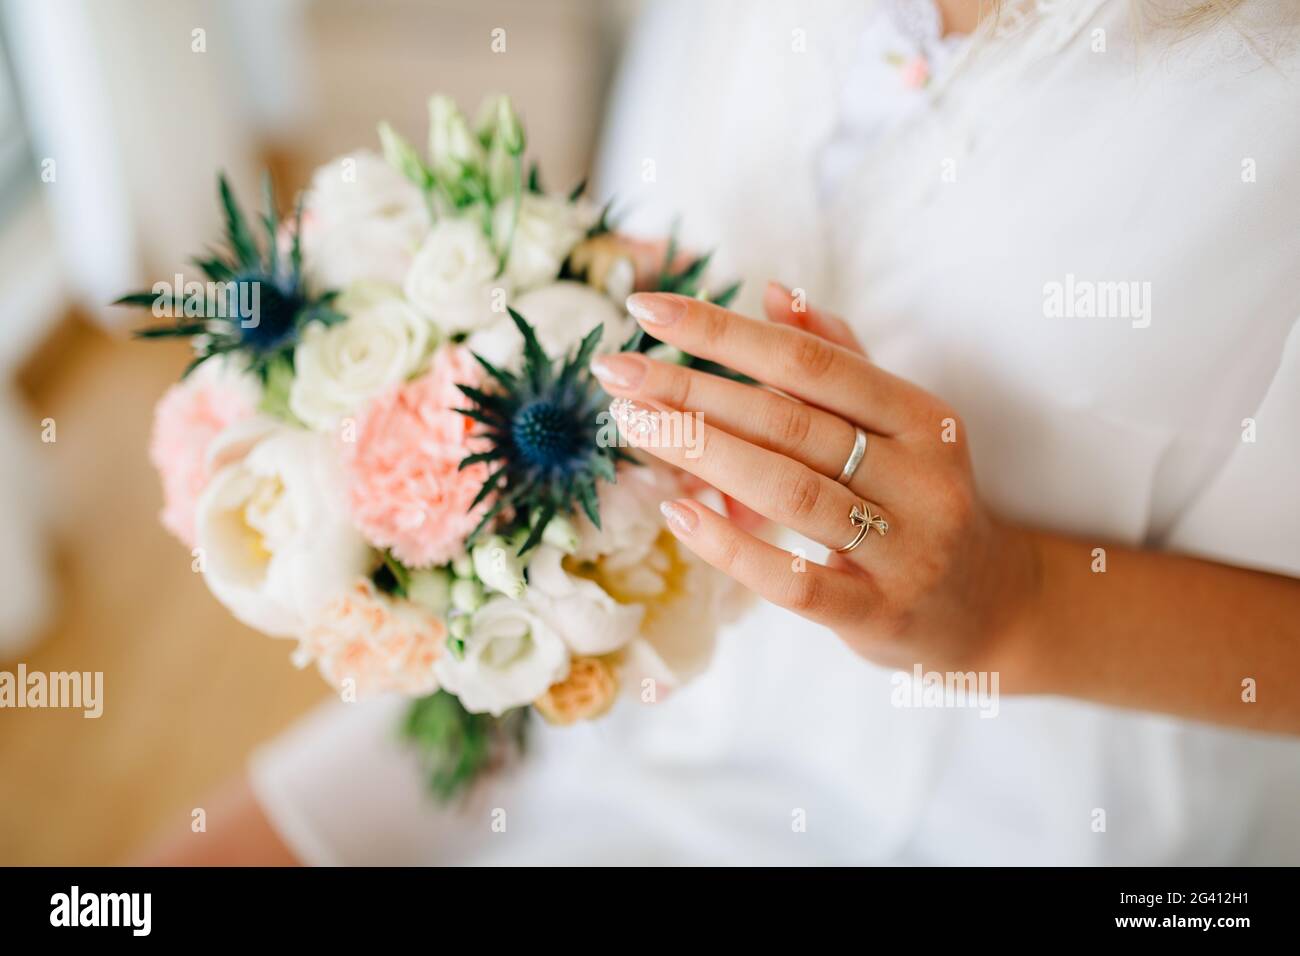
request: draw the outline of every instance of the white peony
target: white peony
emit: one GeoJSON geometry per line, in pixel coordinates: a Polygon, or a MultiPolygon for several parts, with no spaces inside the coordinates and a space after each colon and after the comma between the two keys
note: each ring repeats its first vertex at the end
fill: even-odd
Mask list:
{"type": "Polygon", "coordinates": [[[414,253],[430,228],[429,214],[421,191],[377,154],[361,151],[334,160],[315,171],[305,202],[302,241],[306,270],[322,287],[340,289],[358,280],[371,279],[400,284],[406,275],[414,253]]]}
{"type": "Polygon", "coordinates": [[[538,547],[529,565],[528,599],[542,616],[556,629],[572,651],[582,655],[602,655],[622,648],[639,635],[646,608],[640,604],[621,604],[596,582],[570,573],[563,565],[564,554],[559,549],[544,545],[538,547]]]}
{"type": "MultiPolygon", "coordinates": [[[[635,324],[625,311],[600,292],[581,282],[561,281],[534,290],[518,297],[511,304],[536,330],[539,340],[549,356],[556,358],[571,352],[586,334],[599,324],[604,324],[598,352],[614,352],[635,332],[635,324]]],[[[502,315],[489,325],[470,336],[468,343],[470,348],[499,367],[511,368],[516,366],[523,354],[522,337],[508,315],[502,315]]]]}
{"type": "Polygon", "coordinates": [[[360,407],[365,401],[416,371],[425,359],[434,331],[429,321],[414,310],[397,295],[354,288],[338,300],[337,308],[349,318],[330,327],[318,322],[307,325],[295,350],[295,374],[289,395],[289,405],[293,414],[312,429],[331,430],[339,419],[360,407]]]}
{"type": "Polygon", "coordinates": [[[445,653],[435,662],[434,669],[441,686],[456,696],[468,711],[477,713],[487,712],[497,716],[512,708],[529,704],[569,673],[569,651],[560,636],[529,603],[496,595],[475,612],[462,654],[445,653]]]}
{"type": "Polygon", "coordinates": [[[509,286],[505,279],[497,277],[498,260],[479,223],[471,218],[441,220],[424,241],[405,276],[404,288],[408,300],[436,323],[446,333],[470,332],[488,325],[505,313],[493,313],[494,290],[501,290],[500,296],[509,292],[509,286]]]}
{"type": "Polygon", "coordinates": [[[584,238],[595,217],[588,206],[563,199],[527,192],[518,203],[512,198],[498,203],[493,212],[493,235],[499,249],[509,248],[505,274],[517,290],[525,291],[555,280],[569,254],[584,238]],[[517,219],[515,213],[516,205],[519,210],[517,219]]]}
{"type": "Polygon", "coordinates": [[[242,623],[273,636],[295,636],[332,600],[342,594],[370,570],[372,553],[349,519],[343,475],[329,438],[260,418],[229,429],[209,455],[211,460],[221,464],[197,504],[196,539],[205,580],[213,593],[242,623]]]}

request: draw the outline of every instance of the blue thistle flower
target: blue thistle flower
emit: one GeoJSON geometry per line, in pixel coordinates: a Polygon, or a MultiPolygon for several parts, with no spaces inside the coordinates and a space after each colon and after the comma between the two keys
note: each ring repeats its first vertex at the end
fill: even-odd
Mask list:
{"type": "MultiPolygon", "coordinates": [[[[300,240],[301,202],[296,209],[293,239],[287,263],[279,262],[279,221],[273,188],[269,175],[264,181],[265,214],[260,218],[266,234],[264,248],[258,244],[223,174],[218,177],[219,192],[225,216],[228,250],[192,260],[209,282],[197,309],[185,309],[185,291],[175,289],[167,306],[176,319],[173,324],[143,329],[135,334],[141,338],[192,337],[197,352],[185,375],[214,354],[242,352],[249,368],[266,382],[274,366],[292,363],[292,351],[305,325],[312,320],[331,324],[344,318],[331,307],[338,293],[332,290],[313,296],[304,285],[300,240]]],[[[151,291],[123,295],[115,304],[153,308],[160,298],[151,291]]]]}
{"type": "Polygon", "coordinates": [[[458,386],[473,405],[459,411],[484,426],[479,436],[487,440],[489,449],[464,458],[461,468],[483,461],[493,466],[471,508],[495,493],[496,499],[472,534],[472,538],[506,508],[514,513],[514,524],[530,530],[518,553],[523,554],[539,542],[549,521],[557,515],[573,515],[580,507],[595,526],[600,527],[596,488],[598,480],[614,481],[618,460],[635,461],[619,447],[603,447],[597,440],[600,429],[599,416],[608,399],[593,381],[587,366],[601,337],[602,327],[594,328],[582,341],[572,357],[555,363],[546,355],[529,323],[511,308],[510,315],[525,341],[524,364],[520,374],[504,371],[475,355],[496,386],[490,390],[458,386]]]}

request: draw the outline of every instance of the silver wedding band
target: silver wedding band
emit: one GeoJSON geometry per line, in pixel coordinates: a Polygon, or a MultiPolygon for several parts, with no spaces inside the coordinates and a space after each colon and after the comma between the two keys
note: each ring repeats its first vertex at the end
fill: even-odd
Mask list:
{"type": "Polygon", "coordinates": [[[849,482],[865,456],[867,444],[867,433],[861,428],[855,426],[855,438],[853,447],[847,460],[837,480],[840,483],[847,486],[849,482]]]}

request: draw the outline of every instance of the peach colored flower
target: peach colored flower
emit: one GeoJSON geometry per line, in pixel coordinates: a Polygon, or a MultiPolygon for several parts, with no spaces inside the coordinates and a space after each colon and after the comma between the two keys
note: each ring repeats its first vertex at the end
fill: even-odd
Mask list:
{"type": "Polygon", "coordinates": [[[357,527],[375,547],[388,548],[399,561],[413,569],[446,563],[462,553],[464,540],[490,504],[490,498],[470,512],[468,507],[489,473],[486,465],[480,463],[458,471],[459,461],[482,445],[472,437],[477,424],[454,410],[468,405],[468,400],[454,387],[458,384],[481,386],[484,374],[465,347],[447,345],[435,352],[430,371],[421,378],[391,388],[368,402],[357,419],[354,441],[343,446],[349,476],[350,502],[357,527]]]}
{"type": "Polygon", "coordinates": [[[323,677],[336,688],[355,690],[356,699],[390,690],[414,696],[430,693],[438,687],[433,665],[445,647],[446,629],[440,618],[415,604],[380,593],[370,580],[361,578],[351,590],[328,603],[317,619],[301,633],[294,660],[301,667],[315,661],[323,677]]]}
{"type": "Polygon", "coordinates": [[[187,379],[170,387],[156,405],[149,451],[150,457],[162,480],[164,503],[161,518],[163,525],[189,548],[195,546],[195,512],[197,501],[215,470],[208,458],[209,449],[214,439],[228,427],[255,414],[259,396],[253,381],[230,368],[219,359],[210,359],[193,372],[187,379]]]}
{"type": "Polygon", "coordinates": [[[603,658],[574,656],[571,660],[569,673],[565,680],[553,685],[534,702],[534,707],[552,725],[568,725],[581,720],[593,719],[605,713],[613,703],[618,691],[618,682],[613,668],[603,658]]]}

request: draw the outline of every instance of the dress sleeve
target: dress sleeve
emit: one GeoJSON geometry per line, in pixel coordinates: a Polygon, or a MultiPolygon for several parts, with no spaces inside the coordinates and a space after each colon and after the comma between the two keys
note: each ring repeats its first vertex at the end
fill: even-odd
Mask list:
{"type": "Polygon", "coordinates": [[[1284,345],[1279,366],[1258,408],[1243,412],[1241,439],[1217,474],[1174,525],[1166,543],[1175,550],[1235,565],[1300,577],[1300,321],[1295,322],[1284,345]]]}

